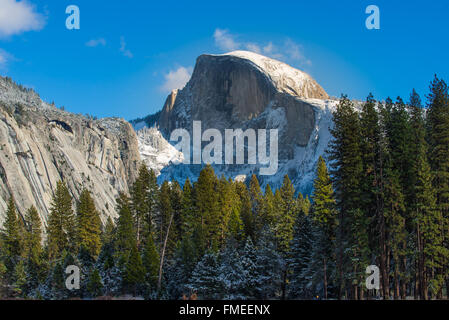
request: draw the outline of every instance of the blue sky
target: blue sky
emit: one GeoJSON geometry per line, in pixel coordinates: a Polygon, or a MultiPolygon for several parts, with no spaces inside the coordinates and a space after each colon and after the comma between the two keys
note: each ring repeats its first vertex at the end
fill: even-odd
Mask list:
{"type": "Polygon", "coordinates": [[[37,0],[0,0],[0,74],[9,76],[19,83],[34,88],[43,99],[77,113],[89,113],[98,117],[119,116],[129,120],[158,111],[162,106],[169,91],[185,83],[194,66],[196,57],[204,53],[223,53],[236,49],[255,50],[284,61],[311,74],[330,95],[337,96],[344,92],[352,98],[363,99],[371,92],[379,99],[401,96],[407,99],[413,87],[422,95],[427,94],[428,85],[434,74],[449,81],[449,0],[420,1],[376,0],[367,1],[341,0],[337,1],[307,0],[248,1],[244,0],[211,1],[75,0],[68,1],[60,0],[43,1],[37,0]],[[380,30],[369,30],[365,28],[366,8],[371,3],[380,8],[380,30]],[[66,7],[73,4],[80,8],[80,30],[69,30],[65,27],[66,7]]]}

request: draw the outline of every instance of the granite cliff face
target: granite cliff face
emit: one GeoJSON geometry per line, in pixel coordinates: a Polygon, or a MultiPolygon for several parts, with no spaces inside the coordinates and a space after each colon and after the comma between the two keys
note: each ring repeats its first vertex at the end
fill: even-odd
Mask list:
{"type": "MultiPolygon", "coordinates": [[[[258,176],[262,184],[270,183],[272,187],[278,187],[282,182],[284,175],[288,174],[299,191],[306,193],[310,192],[318,157],[323,154],[330,138],[329,128],[332,124],[332,111],[338,102],[331,99],[320,85],[307,74],[279,61],[246,51],[237,51],[222,55],[203,55],[198,58],[191,79],[183,89],[172,92],[167,99],[156,126],[167,141],[174,129],[182,128],[192,132],[193,121],[201,121],[203,131],[211,128],[220,130],[223,134],[225,129],[279,129],[279,169],[275,176],[258,176]]],[[[188,165],[180,165],[175,157],[161,171],[160,180],[176,179],[181,183],[188,177],[195,180],[202,166],[188,165]]],[[[257,174],[259,165],[246,165],[213,165],[217,173],[233,178],[257,174]]],[[[147,141],[140,140],[141,145],[151,146],[147,141]]]]}
{"type": "Polygon", "coordinates": [[[164,106],[159,122],[159,126],[162,132],[166,136],[176,128],[190,128],[194,120],[200,120],[205,128],[227,129],[244,127],[247,122],[257,120],[256,129],[271,127],[259,117],[269,108],[273,110],[283,109],[287,121],[284,138],[299,145],[306,146],[315,122],[313,107],[296,98],[306,98],[327,99],[328,95],[310,76],[283,63],[254,53],[238,51],[223,55],[202,55],[198,59],[191,79],[183,90],[172,92],[164,106]]]}
{"type": "Polygon", "coordinates": [[[102,215],[103,222],[107,216],[116,216],[115,199],[120,191],[127,192],[129,185],[135,178],[140,159],[136,134],[129,123],[121,119],[111,118],[97,120],[63,111],[42,101],[35,92],[16,85],[10,79],[0,78],[0,223],[3,219],[9,197],[13,195],[19,212],[23,216],[28,208],[33,205],[37,208],[42,220],[46,224],[52,196],[57,181],[62,180],[66,183],[73,198],[77,199],[84,186],[93,193],[97,208],[102,215]]]}

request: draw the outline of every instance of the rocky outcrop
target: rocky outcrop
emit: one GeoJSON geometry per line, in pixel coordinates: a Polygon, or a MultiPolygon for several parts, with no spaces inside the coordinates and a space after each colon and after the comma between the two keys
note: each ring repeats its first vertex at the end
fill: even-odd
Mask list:
{"type": "Polygon", "coordinates": [[[62,180],[66,183],[74,199],[77,199],[83,187],[88,188],[93,194],[97,208],[101,212],[103,221],[109,216],[116,217],[115,200],[119,191],[128,192],[129,184],[135,179],[140,159],[136,134],[129,123],[121,119],[104,119],[98,120],[60,110],[42,101],[35,92],[19,87],[8,79],[0,78],[0,223],[4,216],[7,201],[12,194],[21,216],[32,205],[36,206],[44,224],[46,223],[53,193],[57,181],[62,180]]]}
{"type": "MultiPolygon", "coordinates": [[[[238,51],[224,55],[202,55],[198,59],[191,79],[183,90],[174,92],[168,97],[159,120],[159,127],[166,137],[176,128],[191,128],[193,120],[201,120],[204,128],[214,128],[218,129],[244,127],[246,122],[256,119],[269,108],[276,109],[281,108],[285,109],[287,125],[285,138],[303,146],[307,144],[315,121],[313,108],[298,98],[309,99],[307,98],[327,99],[328,95],[310,76],[283,63],[257,54],[246,52],[238,51]],[[299,122],[301,127],[297,128],[299,122]]],[[[266,127],[259,121],[262,127],[266,127]]]]}
{"type": "MultiPolygon", "coordinates": [[[[174,129],[183,128],[192,133],[193,121],[201,121],[203,131],[213,128],[220,130],[223,136],[224,129],[278,129],[279,165],[277,173],[272,176],[258,176],[263,187],[269,183],[273,189],[282,185],[284,175],[288,174],[297,190],[306,193],[310,193],[319,156],[324,154],[330,139],[329,129],[332,125],[332,113],[338,101],[330,99],[322,87],[307,74],[284,63],[251,52],[237,51],[222,55],[203,55],[198,58],[191,79],[183,89],[172,92],[167,99],[156,125],[167,141],[174,129]]],[[[159,181],[175,179],[182,184],[186,178],[194,181],[198,176],[202,165],[180,165],[179,157],[165,148],[157,128],[146,132],[145,138],[139,134],[139,141],[142,157],[150,168],[160,171],[159,181]],[[153,156],[160,153],[173,155],[169,160],[162,163],[153,156]],[[151,150],[151,156],[141,150],[151,150]]],[[[241,180],[259,172],[260,165],[213,165],[217,174],[241,180]]]]}

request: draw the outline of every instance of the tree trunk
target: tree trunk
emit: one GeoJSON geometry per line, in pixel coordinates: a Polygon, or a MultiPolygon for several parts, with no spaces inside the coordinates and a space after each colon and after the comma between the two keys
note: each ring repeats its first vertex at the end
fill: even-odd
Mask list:
{"type": "Polygon", "coordinates": [[[166,249],[167,244],[169,236],[171,225],[174,217],[174,213],[172,213],[170,219],[169,224],[167,228],[167,232],[165,238],[163,246],[161,253],[160,264],[159,271],[158,282],[157,289],[160,293],[161,285],[163,270],[163,266],[166,249]]]}
{"type": "Polygon", "coordinates": [[[327,282],[327,262],[325,257],[323,260],[324,282],[324,296],[326,300],[328,299],[327,282]]]}

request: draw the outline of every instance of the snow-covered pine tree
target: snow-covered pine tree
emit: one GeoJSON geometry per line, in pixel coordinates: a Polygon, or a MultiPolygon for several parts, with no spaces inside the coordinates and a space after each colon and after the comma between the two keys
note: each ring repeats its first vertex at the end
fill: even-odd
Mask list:
{"type": "Polygon", "coordinates": [[[313,275],[315,272],[311,266],[312,255],[312,251],[314,243],[314,236],[312,228],[312,223],[309,216],[304,214],[300,214],[295,223],[294,236],[291,245],[291,250],[288,262],[291,271],[289,285],[289,293],[288,295],[290,299],[310,299],[315,296],[314,288],[312,286],[313,275]]]}
{"type": "Polygon", "coordinates": [[[222,291],[221,284],[219,280],[217,255],[213,251],[209,251],[204,254],[203,258],[199,261],[194,270],[190,279],[189,283],[187,287],[192,293],[196,293],[200,299],[208,299],[217,300],[221,299],[222,295],[222,291]]]}

